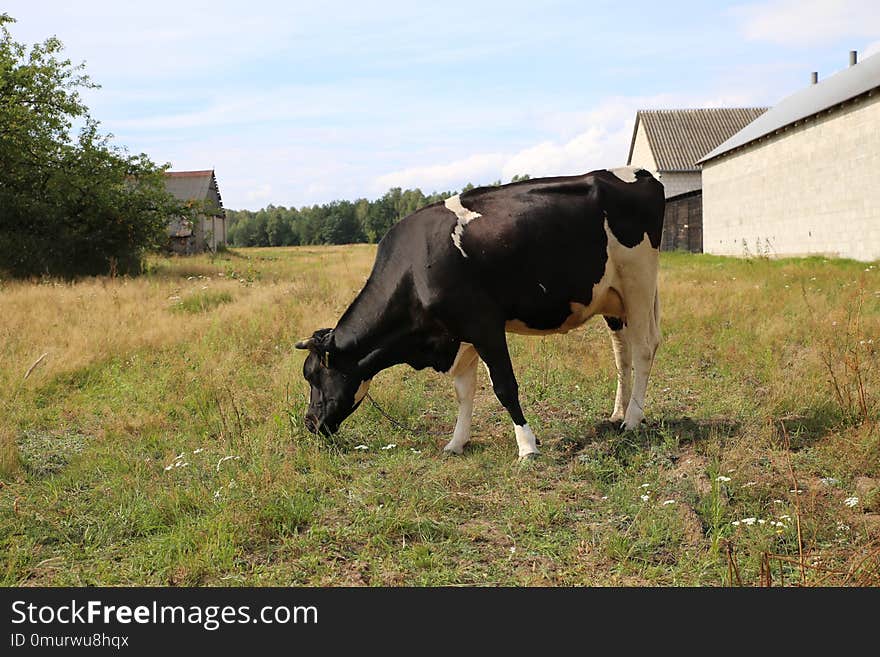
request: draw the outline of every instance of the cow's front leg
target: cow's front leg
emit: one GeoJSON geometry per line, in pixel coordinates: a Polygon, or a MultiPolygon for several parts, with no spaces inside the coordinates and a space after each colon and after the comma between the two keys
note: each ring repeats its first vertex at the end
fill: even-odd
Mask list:
{"type": "Polygon", "coordinates": [[[536,437],[528,425],[522,412],[518,397],[518,386],[509,356],[505,333],[498,335],[483,343],[475,345],[480,356],[486,364],[495,394],[498,399],[508,412],[514,424],[519,456],[520,460],[533,459],[539,454],[536,437]]]}
{"type": "Polygon", "coordinates": [[[444,446],[444,451],[455,454],[462,454],[465,445],[470,439],[476,381],[478,358],[477,350],[471,345],[463,342],[450,372],[454,378],[454,387],[459,407],[457,419],[452,439],[444,446]]]}

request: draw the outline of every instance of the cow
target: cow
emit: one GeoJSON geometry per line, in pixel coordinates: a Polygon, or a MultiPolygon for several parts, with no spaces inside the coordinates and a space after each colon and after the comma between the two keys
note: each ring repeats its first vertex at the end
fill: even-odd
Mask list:
{"type": "Polygon", "coordinates": [[[508,350],[506,333],[541,335],[569,332],[597,314],[603,315],[610,331],[617,372],[617,389],[611,419],[625,430],[635,430],[643,420],[648,379],[660,340],[658,280],[659,251],[665,204],[663,185],[646,169],[626,167],[572,176],[537,178],[499,186],[476,188],[418,210],[395,224],[379,243],[375,262],[366,284],[333,328],[323,328],[294,346],[310,351],[303,364],[303,375],[310,386],[310,401],[303,423],[310,432],[331,435],[360,406],[376,373],[403,362],[418,370],[429,367],[452,376],[458,405],[457,422],[444,451],[460,455],[470,439],[477,364],[484,361],[494,393],[512,420],[521,461],[539,455],[538,442],[521,409],[517,383],[508,350]]]}

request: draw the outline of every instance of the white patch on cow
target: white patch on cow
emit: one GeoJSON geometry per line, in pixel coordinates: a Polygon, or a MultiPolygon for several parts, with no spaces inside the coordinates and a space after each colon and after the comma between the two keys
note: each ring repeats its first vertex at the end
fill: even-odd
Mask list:
{"type": "Polygon", "coordinates": [[[354,403],[357,404],[363,400],[367,393],[371,383],[371,378],[361,382],[360,386],[355,393],[354,403]]]}
{"type": "Polygon", "coordinates": [[[523,458],[533,454],[536,455],[540,453],[537,447],[537,443],[535,435],[527,424],[520,426],[515,424],[515,432],[519,453],[519,457],[523,458]]]}
{"type": "Polygon", "coordinates": [[[621,180],[628,183],[636,182],[636,172],[643,169],[642,167],[637,167],[628,166],[611,169],[608,171],[621,180]]]}
{"type": "Polygon", "coordinates": [[[640,171],[645,171],[659,181],[661,178],[660,172],[650,170],[643,167],[626,166],[607,170],[623,181],[629,183],[637,182],[636,172],[640,171]]]}
{"type": "Polygon", "coordinates": [[[623,429],[630,430],[637,428],[644,418],[644,410],[648,379],[660,338],[659,322],[660,318],[659,298],[657,294],[657,275],[660,250],[653,248],[647,233],[636,247],[627,247],[618,241],[606,220],[605,229],[608,240],[608,259],[613,263],[616,275],[614,285],[621,290],[625,315],[626,328],[619,337],[627,341],[627,345],[614,345],[616,359],[618,363],[618,390],[613,417],[618,418],[624,406],[623,429]],[[632,387],[628,390],[626,378],[629,374],[626,359],[628,355],[631,359],[633,378],[632,387]]]}
{"type": "Polygon", "coordinates": [[[482,216],[481,214],[467,209],[462,205],[459,194],[446,199],[444,204],[446,208],[455,214],[457,218],[457,223],[451,235],[452,241],[464,257],[468,257],[461,244],[461,238],[464,232],[465,226],[471,221],[482,216]]]}

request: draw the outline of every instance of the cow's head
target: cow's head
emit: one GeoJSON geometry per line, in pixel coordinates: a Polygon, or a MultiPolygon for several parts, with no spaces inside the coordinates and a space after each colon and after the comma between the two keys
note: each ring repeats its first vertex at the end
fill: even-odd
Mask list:
{"type": "Polygon", "coordinates": [[[366,394],[370,381],[361,379],[357,372],[356,364],[349,362],[333,348],[332,329],[320,329],[309,338],[297,342],[295,346],[299,349],[307,349],[309,353],[304,362],[303,375],[310,386],[310,397],[308,409],[304,418],[305,427],[313,433],[319,432],[325,435],[330,435],[337,432],[342,422],[357,409],[366,394]]]}

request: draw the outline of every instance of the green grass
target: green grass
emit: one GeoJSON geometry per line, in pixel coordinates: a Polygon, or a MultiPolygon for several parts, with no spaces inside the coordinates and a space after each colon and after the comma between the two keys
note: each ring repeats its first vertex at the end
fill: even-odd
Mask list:
{"type": "Polygon", "coordinates": [[[157,258],[141,279],[92,279],[73,284],[3,282],[0,288],[0,398],[0,581],[6,585],[599,585],[706,586],[765,583],[767,554],[773,585],[801,583],[800,553],[807,585],[879,585],[880,510],[870,482],[880,479],[880,366],[880,275],[876,265],[816,258],[798,260],[734,259],[666,252],[660,261],[663,339],[649,389],[647,426],[624,435],[605,421],[613,403],[615,376],[610,344],[600,319],[566,336],[509,338],[524,411],[543,444],[541,459],[518,465],[511,423],[480,370],[472,442],[461,457],[443,458],[441,449],[454,425],[456,406],[450,380],[436,373],[399,367],[378,374],[370,391],[387,411],[415,431],[398,430],[366,403],[331,441],[313,436],[301,425],[308,394],[295,341],[335,322],[366,279],[375,251],[373,246],[233,250],[212,258],[157,258]]]}

